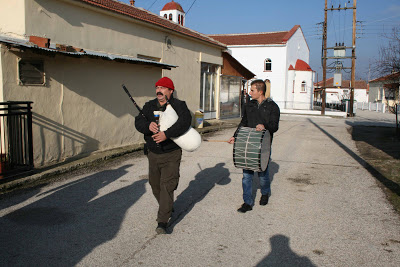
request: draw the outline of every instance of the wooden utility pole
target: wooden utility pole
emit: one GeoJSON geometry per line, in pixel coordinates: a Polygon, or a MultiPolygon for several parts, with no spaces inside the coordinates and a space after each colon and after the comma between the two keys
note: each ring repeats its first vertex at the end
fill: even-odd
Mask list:
{"type": "Polygon", "coordinates": [[[321,115],[325,115],[326,99],[326,70],[327,50],[327,4],[327,0],[325,0],[325,15],[323,29],[323,79],[322,96],[322,100],[321,115]]]}
{"type": "Polygon", "coordinates": [[[351,77],[350,94],[351,92],[350,99],[350,107],[349,116],[352,117],[354,116],[354,111],[353,113],[354,107],[354,97],[355,77],[355,70],[356,56],[355,52],[356,44],[356,6],[357,0],[353,0],[353,23],[352,42],[352,62],[351,73],[351,77]]]}

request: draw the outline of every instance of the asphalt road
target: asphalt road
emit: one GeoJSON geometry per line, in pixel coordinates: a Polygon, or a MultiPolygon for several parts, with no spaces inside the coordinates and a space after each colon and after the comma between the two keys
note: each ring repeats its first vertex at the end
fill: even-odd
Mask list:
{"type": "MultiPolygon", "coordinates": [[[[234,167],[232,160],[232,145],[222,142],[206,142],[195,152],[184,152],[180,183],[176,193],[175,209],[167,235],[155,235],[157,206],[147,180],[147,160],[144,156],[136,154],[110,166],[105,166],[61,180],[45,186],[13,194],[0,201],[0,266],[398,266],[400,261],[400,221],[375,179],[366,169],[348,130],[353,121],[324,117],[282,115],[279,130],[274,137],[270,167],[272,182],[272,195],[267,206],[258,205],[260,192],[255,193],[256,203],[252,211],[242,214],[235,211],[242,203],[241,170],[234,167]]],[[[233,134],[233,129],[227,129],[206,136],[210,140],[226,140],[233,134]]]]}

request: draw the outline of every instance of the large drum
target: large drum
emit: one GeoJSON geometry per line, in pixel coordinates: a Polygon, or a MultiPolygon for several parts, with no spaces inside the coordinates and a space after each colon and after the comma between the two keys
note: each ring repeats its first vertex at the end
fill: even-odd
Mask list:
{"type": "Polygon", "coordinates": [[[233,149],[233,159],[235,167],[248,170],[251,170],[259,172],[263,171],[267,168],[269,161],[270,156],[271,140],[270,132],[266,130],[262,131],[258,131],[254,128],[244,127],[240,127],[235,138],[233,149]]]}

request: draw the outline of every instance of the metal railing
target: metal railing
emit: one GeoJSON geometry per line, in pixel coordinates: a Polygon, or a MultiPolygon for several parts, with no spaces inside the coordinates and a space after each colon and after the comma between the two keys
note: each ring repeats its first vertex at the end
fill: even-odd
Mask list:
{"type": "MultiPolygon", "coordinates": [[[[326,103],[325,106],[326,109],[337,110],[342,111],[346,111],[346,104],[341,102],[336,102],[338,103],[326,103]]],[[[316,110],[320,110],[322,106],[322,101],[314,101],[314,109],[316,110]]]]}
{"type": "Polygon", "coordinates": [[[10,101],[8,102],[0,102],[0,178],[5,178],[21,172],[32,169],[34,165],[33,160],[32,125],[32,109],[31,104],[34,102],[26,101],[10,101]]]}

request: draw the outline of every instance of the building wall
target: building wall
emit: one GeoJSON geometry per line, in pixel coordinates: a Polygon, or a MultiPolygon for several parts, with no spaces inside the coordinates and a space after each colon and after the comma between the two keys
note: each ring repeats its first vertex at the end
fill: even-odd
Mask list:
{"type": "Polygon", "coordinates": [[[27,52],[23,53],[16,53],[7,51],[2,58],[2,64],[8,66],[8,74],[4,76],[4,99],[11,101],[33,101],[33,127],[34,161],[36,166],[53,161],[59,161],[69,157],[100,150],[104,150],[143,142],[142,135],[135,130],[134,117],[139,113],[121,87],[122,81],[126,84],[131,93],[135,95],[135,100],[141,107],[149,99],[149,95],[148,80],[157,80],[161,75],[161,69],[154,67],[144,67],[139,65],[120,63],[98,59],[84,59],[68,57],[60,55],[54,56],[39,55],[27,52]],[[46,86],[22,86],[17,83],[17,58],[27,58],[44,60],[46,76],[46,86]]]}
{"type": "Polygon", "coordinates": [[[255,78],[264,80],[269,79],[271,82],[271,97],[276,101],[283,101],[286,81],[285,82],[286,72],[286,52],[284,46],[249,46],[243,47],[228,47],[231,51],[231,55],[239,61],[239,62],[256,75],[255,78]],[[271,71],[265,71],[264,64],[266,58],[271,58],[272,66],[271,71]]]}
{"type": "Polygon", "coordinates": [[[287,70],[291,64],[294,68],[296,63],[298,59],[302,60],[308,64],[309,62],[309,49],[302,33],[301,28],[299,28],[292,36],[288,41],[287,44],[287,70]]]}
{"type": "Polygon", "coordinates": [[[13,37],[22,37],[25,32],[25,2],[30,0],[0,0],[0,34],[7,34],[13,37]]]}
{"type": "Polygon", "coordinates": [[[312,109],[313,99],[313,93],[314,89],[313,84],[313,72],[311,71],[295,71],[295,87],[293,95],[293,109],[312,109]],[[304,92],[301,91],[301,87],[304,80],[306,83],[306,91],[304,92]]]}
{"type": "MultiPolygon", "coordinates": [[[[2,85],[3,89],[2,96],[4,100],[33,101],[34,123],[34,157],[36,166],[59,161],[69,157],[101,150],[142,143],[144,137],[134,128],[134,118],[138,112],[120,86],[125,84],[138,104],[142,107],[145,102],[155,97],[155,82],[164,75],[173,79],[176,89],[175,96],[186,101],[192,113],[199,108],[201,61],[222,65],[221,48],[196,39],[192,39],[165,29],[155,28],[121,15],[115,14],[71,0],[28,0],[24,9],[26,28],[18,31],[12,27],[2,30],[10,31],[26,37],[33,35],[52,39],[50,44],[65,44],[89,50],[135,57],[142,56],[155,58],[164,63],[179,66],[170,70],[164,70],[146,65],[122,63],[100,59],[76,58],[58,54],[34,54],[30,52],[12,52],[2,47],[1,63],[3,78],[2,85]],[[17,83],[17,58],[39,58],[45,61],[46,86],[22,86],[17,83]]],[[[21,23],[19,17],[10,17],[10,25],[21,23]]],[[[0,17],[1,26],[7,26],[0,17]]],[[[18,0],[19,5],[25,1],[18,0]]]]}

